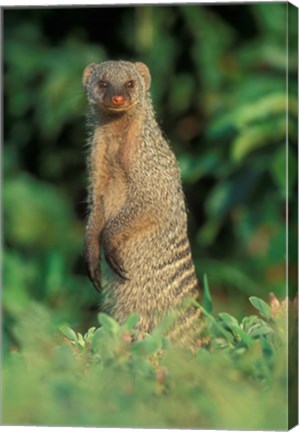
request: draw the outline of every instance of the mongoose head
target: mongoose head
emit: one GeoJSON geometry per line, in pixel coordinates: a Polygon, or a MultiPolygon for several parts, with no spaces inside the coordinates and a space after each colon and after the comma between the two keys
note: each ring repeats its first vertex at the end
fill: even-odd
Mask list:
{"type": "Polygon", "coordinates": [[[125,61],[108,61],[98,64],[91,64],[86,67],[84,71],[82,81],[87,93],[90,105],[102,112],[115,113],[115,114],[131,110],[133,107],[142,106],[151,82],[151,77],[148,67],[143,63],[139,62],[133,63],[125,61]]]}

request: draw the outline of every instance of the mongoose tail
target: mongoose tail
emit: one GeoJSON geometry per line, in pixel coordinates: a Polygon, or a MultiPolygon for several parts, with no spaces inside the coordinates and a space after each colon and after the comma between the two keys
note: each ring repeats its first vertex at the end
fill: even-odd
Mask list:
{"type": "Polygon", "coordinates": [[[145,64],[120,61],[109,61],[98,64],[92,64],[86,67],[83,74],[83,84],[86,90],[89,102],[90,150],[88,160],[89,184],[89,213],[85,238],[85,254],[90,278],[95,287],[100,291],[102,279],[100,265],[101,256],[110,268],[105,290],[105,306],[116,319],[122,322],[134,311],[141,316],[139,326],[140,334],[147,333],[169,313],[175,309],[180,314],[173,330],[173,340],[193,340],[202,327],[202,318],[199,309],[192,307],[182,308],[187,298],[198,298],[198,286],[187,233],[186,211],[179,170],[176,160],[156,121],[149,92],[151,81],[150,72],[145,64]]]}

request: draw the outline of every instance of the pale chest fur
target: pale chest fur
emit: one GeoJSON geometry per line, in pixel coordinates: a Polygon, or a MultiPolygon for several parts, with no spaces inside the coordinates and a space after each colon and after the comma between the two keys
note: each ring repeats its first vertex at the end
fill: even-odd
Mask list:
{"type": "Polygon", "coordinates": [[[93,202],[96,203],[101,202],[104,215],[106,221],[114,217],[125,204],[127,193],[127,187],[125,174],[118,157],[117,156],[119,150],[114,140],[105,137],[106,134],[96,133],[91,158],[92,163],[91,168],[91,173],[93,188],[93,202]]]}
{"type": "Polygon", "coordinates": [[[105,220],[108,220],[114,217],[125,204],[127,193],[127,187],[124,173],[122,169],[119,164],[114,162],[115,163],[108,163],[105,168],[108,173],[108,177],[106,182],[106,186],[104,191],[103,200],[105,220]]]}
{"type": "Polygon", "coordinates": [[[91,158],[92,162],[92,181],[94,193],[93,201],[96,203],[100,200],[103,206],[104,216],[106,221],[114,217],[126,203],[128,193],[128,178],[136,160],[138,143],[141,138],[141,131],[144,113],[140,112],[138,117],[132,117],[120,119],[101,127],[95,131],[91,158]]]}

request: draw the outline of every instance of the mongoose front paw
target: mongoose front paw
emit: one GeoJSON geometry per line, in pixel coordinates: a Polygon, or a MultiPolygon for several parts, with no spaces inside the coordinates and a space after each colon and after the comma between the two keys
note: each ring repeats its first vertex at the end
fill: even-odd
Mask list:
{"type": "Polygon", "coordinates": [[[99,260],[99,253],[97,252],[92,252],[91,248],[90,248],[85,245],[84,256],[85,254],[85,259],[87,267],[87,271],[89,278],[96,289],[96,290],[100,292],[101,290],[101,286],[100,282],[101,278],[101,274],[99,260]]]}
{"type": "Polygon", "coordinates": [[[98,263],[94,264],[96,263],[92,264],[88,263],[87,265],[88,269],[88,274],[89,278],[96,289],[97,291],[101,292],[101,283],[100,285],[101,274],[98,263]]]}
{"type": "Polygon", "coordinates": [[[116,248],[112,248],[108,250],[105,247],[105,252],[104,252],[106,260],[108,264],[115,273],[121,278],[125,280],[128,280],[127,272],[124,267],[123,261],[118,255],[116,248]]]}

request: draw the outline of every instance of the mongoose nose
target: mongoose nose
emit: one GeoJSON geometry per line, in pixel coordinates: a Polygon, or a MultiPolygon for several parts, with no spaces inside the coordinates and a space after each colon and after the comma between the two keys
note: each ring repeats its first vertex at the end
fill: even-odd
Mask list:
{"type": "Polygon", "coordinates": [[[117,95],[112,97],[112,103],[115,105],[120,106],[124,104],[125,103],[125,99],[124,96],[120,95],[117,95]]]}

